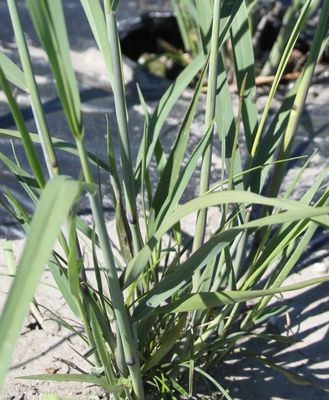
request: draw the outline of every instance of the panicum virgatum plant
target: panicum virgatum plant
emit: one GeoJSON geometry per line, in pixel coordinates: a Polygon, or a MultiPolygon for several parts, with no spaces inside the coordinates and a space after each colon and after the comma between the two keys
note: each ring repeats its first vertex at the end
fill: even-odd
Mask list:
{"type": "Polygon", "coordinates": [[[16,124],[16,129],[0,129],[1,138],[21,140],[29,165],[25,171],[18,161],[1,154],[1,159],[36,205],[33,219],[9,189],[3,193],[2,202],[26,232],[27,240],[0,322],[0,376],[3,383],[13,349],[43,269],[47,264],[71,310],[84,327],[81,336],[91,350],[85,356],[92,365],[90,374],[42,375],[33,378],[81,381],[100,385],[116,399],[143,399],[150,391],[160,396],[191,395],[194,375],[199,374],[213,383],[226,399],[231,395],[207,372],[212,364],[234,350],[239,340],[248,336],[257,322],[282,310],[268,305],[274,294],[306,287],[329,279],[316,278],[286,287],[284,282],[319,227],[329,227],[329,188],[324,184],[328,171],[326,166],[309,188],[298,200],[289,199],[296,180],[287,192],[281,190],[299,121],[315,67],[328,42],[329,32],[329,1],[322,2],[320,16],[305,66],[274,116],[270,118],[269,110],[292,51],[312,7],[312,0],[298,1],[298,14],[282,35],[284,46],[278,43],[279,59],[273,63],[275,76],[264,110],[260,112],[255,96],[255,65],[248,11],[249,2],[242,0],[175,1],[175,6],[191,5],[193,29],[188,18],[179,19],[185,46],[195,52],[195,57],[163,95],[154,111],[150,113],[140,89],[139,96],[145,115],[144,131],[136,161],[131,154],[132,137],[128,127],[127,102],[116,16],[120,0],[80,0],[107,69],[115,103],[115,114],[108,117],[116,120],[118,127],[119,151],[113,148],[112,132],[108,129],[108,160],[101,160],[86,150],[85,138],[92,133],[85,128],[76,76],[72,67],[69,44],[61,0],[26,0],[26,5],[41,45],[47,55],[58,94],[74,145],[58,139],[47,122],[20,17],[17,0],[7,0],[20,58],[20,67],[0,53],[0,84],[16,124]],[[169,152],[164,152],[160,134],[167,117],[190,82],[197,79],[197,84],[169,152]],[[120,252],[115,256],[105,217],[95,165],[109,176],[120,252]],[[12,93],[13,86],[29,95],[37,132],[28,132],[25,121],[12,93]],[[234,110],[222,48],[230,40],[239,102],[238,108],[234,110]],[[192,125],[199,102],[205,102],[205,119],[202,136],[186,160],[192,125]],[[80,160],[81,180],[62,175],[58,154],[63,151],[80,160]],[[88,193],[93,223],[89,227],[75,211],[83,193],[88,193]],[[182,197],[201,159],[200,182],[197,196],[183,202],[182,197]],[[89,240],[93,263],[94,280],[87,272],[81,245],[81,235],[89,240]],[[209,238],[206,233],[208,207],[217,207],[220,212],[217,228],[209,238]],[[212,179],[213,147],[220,143],[221,164],[218,181],[212,179]],[[189,229],[193,239],[187,239],[181,228],[181,220],[196,213],[196,224],[189,229]],[[151,159],[157,163],[157,179],[151,182],[150,167],[151,159]],[[244,302],[254,299],[253,306],[246,309],[244,302]],[[42,153],[35,150],[40,144],[42,153]]]}

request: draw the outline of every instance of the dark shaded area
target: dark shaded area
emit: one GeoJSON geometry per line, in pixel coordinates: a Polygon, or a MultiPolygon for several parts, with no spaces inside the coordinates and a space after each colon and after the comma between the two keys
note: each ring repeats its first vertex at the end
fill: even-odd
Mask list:
{"type": "Polygon", "coordinates": [[[163,52],[163,47],[161,47],[161,40],[169,43],[176,48],[180,49],[183,47],[183,43],[181,39],[177,22],[173,13],[169,12],[151,12],[142,14],[138,17],[130,18],[119,23],[119,27],[121,42],[121,47],[123,54],[135,61],[144,53],[148,53],[159,54],[163,52]]]}
{"type": "MultiPolygon", "coordinates": [[[[183,49],[183,44],[176,19],[172,12],[151,12],[149,13],[144,13],[139,16],[122,21],[119,25],[121,48],[124,55],[136,63],[143,54],[159,55],[166,53],[165,46],[168,44],[179,50],[183,49]]],[[[166,78],[174,80],[184,67],[174,62],[174,66],[166,71],[166,78]]]]}

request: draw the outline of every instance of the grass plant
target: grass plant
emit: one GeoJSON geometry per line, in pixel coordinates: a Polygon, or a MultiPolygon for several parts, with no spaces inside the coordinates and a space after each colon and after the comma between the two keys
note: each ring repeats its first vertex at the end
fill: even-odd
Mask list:
{"type": "MultiPolygon", "coordinates": [[[[86,150],[85,137],[96,133],[85,129],[77,81],[71,62],[70,48],[61,0],[27,0],[26,5],[41,44],[47,55],[56,88],[72,137],[72,144],[58,139],[48,125],[21,21],[17,0],[7,0],[21,62],[21,68],[0,53],[0,84],[18,129],[0,129],[0,137],[21,140],[30,167],[23,169],[19,160],[1,153],[0,158],[35,205],[33,219],[9,189],[2,193],[1,203],[26,231],[27,241],[0,320],[0,388],[4,381],[14,346],[43,270],[47,264],[68,305],[81,324],[81,337],[90,350],[83,356],[92,366],[89,374],[47,375],[28,376],[24,379],[75,381],[100,385],[116,399],[143,399],[151,392],[172,398],[191,396],[196,373],[209,381],[227,399],[231,399],[229,392],[209,374],[210,366],[230,353],[241,351],[239,340],[250,336],[261,321],[281,312],[282,308],[268,304],[275,294],[295,290],[326,281],[329,277],[315,278],[290,286],[284,283],[319,227],[329,228],[329,189],[326,183],[329,168],[323,165],[323,171],[300,198],[292,200],[291,195],[311,158],[306,157],[296,179],[287,191],[282,186],[301,114],[315,67],[329,40],[329,2],[322,2],[320,17],[304,69],[273,117],[269,116],[269,110],[288,60],[312,6],[312,0],[292,3],[298,10],[295,24],[286,26],[282,37],[289,38],[283,52],[279,44],[280,62],[275,65],[275,78],[264,110],[260,112],[256,101],[255,64],[247,2],[243,0],[207,0],[192,2],[193,38],[184,17],[180,21],[185,46],[196,52],[195,57],[163,95],[154,111],[150,113],[142,92],[137,88],[145,116],[144,131],[136,161],[132,158],[131,147],[134,137],[129,131],[127,102],[116,16],[120,1],[80,0],[105,64],[115,103],[115,114],[107,117],[118,125],[119,152],[113,146],[113,130],[107,129],[108,160],[101,160],[86,150]],[[189,83],[198,80],[169,152],[164,151],[161,141],[161,131],[167,118],[189,83]],[[100,187],[96,178],[95,166],[109,176],[120,253],[116,255],[104,214],[100,187]],[[29,132],[12,92],[12,85],[29,95],[38,132],[29,132]],[[239,107],[235,110],[222,50],[227,40],[231,40],[239,107]],[[198,104],[203,101],[206,105],[203,134],[190,155],[186,156],[198,104]],[[62,175],[57,155],[63,151],[78,159],[81,166],[81,180],[62,175]],[[77,206],[84,192],[88,194],[94,225],[88,226],[77,213],[77,206]],[[201,165],[199,195],[182,203],[182,198],[193,176],[197,176],[200,159],[201,165]],[[94,280],[88,276],[81,246],[81,237],[88,241],[93,260],[94,280]],[[208,207],[218,207],[220,214],[216,230],[206,236],[208,207]],[[192,241],[182,232],[181,221],[191,215],[198,215],[192,241]],[[221,162],[218,181],[212,178],[213,147],[220,143],[221,162]],[[157,182],[151,182],[151,160],[156,162],[157,182]],[[253,306],[247,309],[243,303],[253,299],[253,306]],[[207,95],[201,94],[206,81],[207,95]]],[[[271,366],[271,361],[257,354],[258,360],[271,366]]],[[[186,7],[188,0],[173,2],[178,7],[186,7]]],[[[288,341],[276,334],[275,341],[288,341]]],[[[259,339],[274,339],[265,333],[259,339]]],[[[290,372],[278,366],[288,377],[290,372]]]]}

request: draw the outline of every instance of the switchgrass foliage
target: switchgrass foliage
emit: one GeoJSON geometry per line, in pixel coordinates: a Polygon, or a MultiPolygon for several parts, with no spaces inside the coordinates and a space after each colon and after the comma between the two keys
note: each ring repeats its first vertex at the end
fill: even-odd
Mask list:
{"type": "MultiPolygon", "coordinates": [[[[255,65],[249,16],[253,3],[242,0],[174,1],[186,48],[194,51],[193,60],[163,95],[154,111],[150,114],[141,90],[138,95],[145,114],[145,126],[136,162],[132,158],[130,149],[133,138],[129,132],[125,88],[116,17],[119,1],[80,0],[104,60],[115,99],[115,114],[108,117],[116,120],[119,128],[119,151],[114,150],[111,131],[107,130],[108,160],[101,160],[87,152],[83,139],[92,133],[85,130],[76,77],[73,68],[61,0],[27,0],[26,4],[41,44],[47,55],[56,87],[75,146],[57,139],[47,123],[21,22],[16,0],[7,0],[22,66],[14,65],[4,54],[0,54],[0,82],[18,130],[0,129],[1,137],[21,139],[30,168],[25,171],[19,162],[1,154],[1,159],[36,206],[33,219],[9,189],[3,193],[1,202],[27,233],[27,242],[0,321],[0,382],[3,383],[13,349],[43,269],[47,264],[68,305],[84,327],[80,337],[91,350],[82,356],[91,364],[90,374],[49,375],[25,378],[86,382],[100,385],[116,399],[144,399],[148,391],[170,396],[191,395],[196,374],[208,380],[229,400],[231,395],[207,372],[212,363],[239,349],[238,341],[249,336],[260,321],[281,312],[283,308],[269,305],[273,295],[319,283],[329,278],[317,278],[289,286],[283,284],[318,228],[329,226],[329,189],[324,183],[328,172],[326,167],[299,200],[291,200],[290,196],[309,162],[308,157],[291,187],[285,192],[281,188],[294,139],[315,66],[328,42],[329,32],[329,1],[322,2],[320,17],[305,66],[276,113],[270,120],[268,112],[293,48],[313,6],[312,0],[292,2],[299,12],[293,12],[294,22],[285,27],[269,61],[275,77],[264,111],[260,112],[255,97],[255,65]],[[197,85],[169,153],[163,151],[160,134],[167,117],[190,82],[197,80],[197,85]],[[93,168],[95,164],[109,176],[120,252],[115,256],[103,211],[100,190],[93,168]],[[12,85],[29,94],[37,129],[36,133],[29,133],[12,91],[12,85]],[[200,101],[206,101],[203,136],[186,160],[192,125],[200,101]],[[57,156],[61,150],[81,160],[81,181],[62,175],[57,156]],[[224,47],[228,40],[231,44],[239,102],[239,108],[234,110],[229,86],[224,47]],[[83,192],[88,192],[94,225],[88,227],[74,211],[83,192]],[[181,199],[201,159],[199,196],[182,203],[181,199]],[[218,135],[222,159],[219,181],[213,181],[211,168],[215,135],[218,135]],[[208,207],[217,207],[220,213],[216,230],[209,236],[205,235],[208,207]],[[89,242],[93,260],[93,277],[88,276],[80,244],[82,237],[89,242]],[[181,228],[181,220],[190,215],[197,215],[195,227],[191,226],[192,240],[187,240],[181,228]],[[150,162],[156,160],[158,179],[156,188],[151,180],[150,162]],[[188,8],[192,29],[179,12],[180,5],[188,8]],[[244,307],[246,300],[253,300],[252,307],[244,307]],[[56,239],[62,251],[53,250],[56,239]],[[40,143],[43,157],[35,149],[40,143]],[[142,200],[140,208],[136,199],[139,194],[142,200]]],[[[259,360],[271,366],[271,361],[261,356],[259,360]]],[[[276,341],[286,340],[277,334],[276,341]]]]}

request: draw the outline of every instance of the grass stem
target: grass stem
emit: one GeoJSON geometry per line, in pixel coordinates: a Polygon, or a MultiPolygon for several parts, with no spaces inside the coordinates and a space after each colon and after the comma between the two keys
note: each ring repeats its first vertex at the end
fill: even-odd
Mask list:
{"type": "MultiPolygon", "coordinates": [[[[218,70],[218,59],[219,55],[218,48],[220,21],[220,16],[221,0],[215,0],[213,8],[213,20],[209,66],[208,81],[208,88],[206,106],[205,127],[205,131],[208,131],[215,117],[216,107],[217,78],[218,70]]],[[[210,182],[212,151],[213,131],[203,157],[201,171],[199,194],[202,195],[208,191],[210,182]]],[[[192,251],[195,252],[202,244],[204,239],[207,215],[207,209],[203,209],[198,213],[192,251]]],[[[196,274],[193,283],[193,289],[196,290],[198,283],[198,274],[196,274]]]]}

